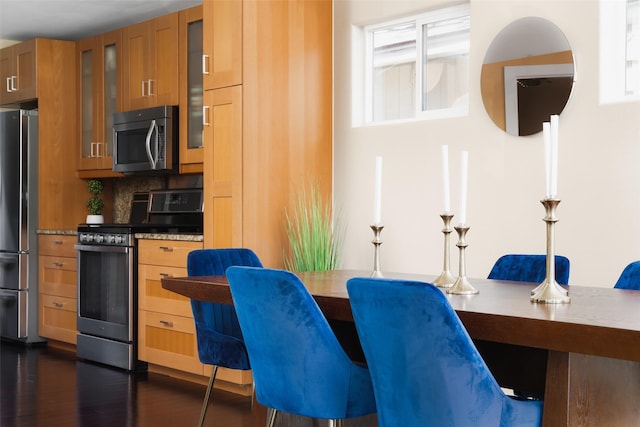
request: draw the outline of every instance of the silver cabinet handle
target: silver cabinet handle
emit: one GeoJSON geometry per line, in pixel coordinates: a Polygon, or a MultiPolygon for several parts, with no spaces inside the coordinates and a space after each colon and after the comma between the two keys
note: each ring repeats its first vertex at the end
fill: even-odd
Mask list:
{"type": "Polygon", "coordinates": [[[154,80],[150,79],[146,82],[148,82],[148,89],[147,94],[148,96],[152,96],[154,95],[153,92],[152,87],[153,89],[153,84],[154,80]]]}
{"type": "Polygon", "coordinates": [[[59,268],[63,267],[64,264],[60,262],[53,262],[53,264],[54,266],[59,268]]]}
{"type": "Polygon", "coordinates": [[[145,81],[143,81],[145,80],[141,81],[141,95],[142,97],[146,97],[148,95],[145,95],[145,81]]]}
{"type": "Polygon", "coordinates": [[[203,106],[203,126],[209,126],[210,124],[208,118],[210,107],[208,106],[203,106]]]}
{"type": "Polygon", "coordinates": [[[102,145],[102,143],[100,142],[95,142],[96,148],[96,152],[95,150],[96,157],[102,157],[100,148],[102,145]]]}
{"type": "Polygon", "coordinates": [[[63,243],[63,241],[61,240],[54,240],[53,242],[54,244],[59,245],[63,243]]]}
{"type": "Polygon", "coordinates": [[[11,76],[6,78],[6,91],[9,93],[17,91],[16,84],[15,84],[17,77],[18,76],[11,76]]]}
{"type": "Polygon", "coordinates": [[[52,305],[58,308],[61,308],[65,305],[62,303],[58,302],[54,301],[53,303],[52,301],[52,305]]]}
{"type": "Polygon", "coordinates": [[[164,246],[160,246],[160,249],[166,252],[173,252],[173,247],[164,246]]]}
{"type": "Polygon", "coordinates": [[[161,320],[158,322],[167,327],[173,327],[173,322],[164,320],[161,320]]]}
{"type": "Polygon", "coordinates": [[[174,277],[173,274],[165,273],[160,273],[159,275],[164,278],[169,278],[174,277]]]}
{"type": "Polygon", "coordinates": [[[204,75],[208,75],[209,73],[207,65],[208,65],[209,55],[203,54],[202,57],[202,74],[204,75]]]}

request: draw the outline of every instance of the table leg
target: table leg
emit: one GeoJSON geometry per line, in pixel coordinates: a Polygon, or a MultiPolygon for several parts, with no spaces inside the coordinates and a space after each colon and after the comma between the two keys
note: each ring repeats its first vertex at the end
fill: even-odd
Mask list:
{"type": "Polygon", "coordinates": [[[549,356],[544,403],[543,426],[548,427],[571,426],[636,426],[640,417],[640,406],[636,404],[640,393],[640,362],[628,361],[580,354],[550,351],[549,356]]]}
{"type": "Polygon", "coordinates": [[[252,397],[252,406],[251,427],[265,427],[267,418],[267,408],[258,402],[256,398],[255,391],[252,397]]]}

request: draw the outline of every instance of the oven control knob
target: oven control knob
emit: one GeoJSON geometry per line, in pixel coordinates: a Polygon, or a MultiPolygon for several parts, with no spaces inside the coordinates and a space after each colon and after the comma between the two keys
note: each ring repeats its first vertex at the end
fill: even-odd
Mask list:
{"type": "Polygon", "coordinates": [[[95,239],[96,243],[102,243],[104,240],[104,236],[100,234],[98,234],[95,239]]]}
{"type": "Polygon", "coordinates": [[[117,244],[122,244],[123,240],[123,239],[121,235],[118,235],[114,236],[114,242],[117,244]]]}
{"type": "Polygon", "coordinates": [[[107,241],[107,243],[112,244],[115,242],[115,236],[111,234],[109,234],[106,239],[107,241]]]}
{"type": "Polygon", "coordinates": [[[94,235],[92,234],[87,234],[86,239],[87,242],[93,242],[94,238],[94,235]]]}

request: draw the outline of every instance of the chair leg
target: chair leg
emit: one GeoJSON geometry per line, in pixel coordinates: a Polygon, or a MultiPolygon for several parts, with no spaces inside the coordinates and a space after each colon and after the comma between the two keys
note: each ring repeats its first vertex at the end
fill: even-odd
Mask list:
{"type": "Polygon", "coordinates": [[[276,419],[277,412],[278,411],[272,408],[269,417],[267,426],[269,427],[273,427],[276,419]]]}
{"type": "Polygon", "coordinates": [[[213,369],[208,386],[206,390],[204,399],[199,420],[198,427],[202,427],[208,406],[213,385],[217,372],[218,366],[213,365],[213,369]]]}
{"type": "Polygon", "coordinates": [[[329,427],[344,427],[344,420],[342,419],[329,419],[328,422],[329,427]]]}

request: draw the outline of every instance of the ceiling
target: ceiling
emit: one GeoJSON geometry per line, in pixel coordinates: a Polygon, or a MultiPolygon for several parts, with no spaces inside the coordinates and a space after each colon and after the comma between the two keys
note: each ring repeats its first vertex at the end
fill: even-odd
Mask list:
{"type": "Polygon", "coordinates": [[[11,44],[4,41],[24,41],[36,37],[70,40],[79,40],[94,35],[143,21],[175,11],[184,9],[201,4],[202,0],[0,0],[0,40],[4,45],[11,44]]]}

